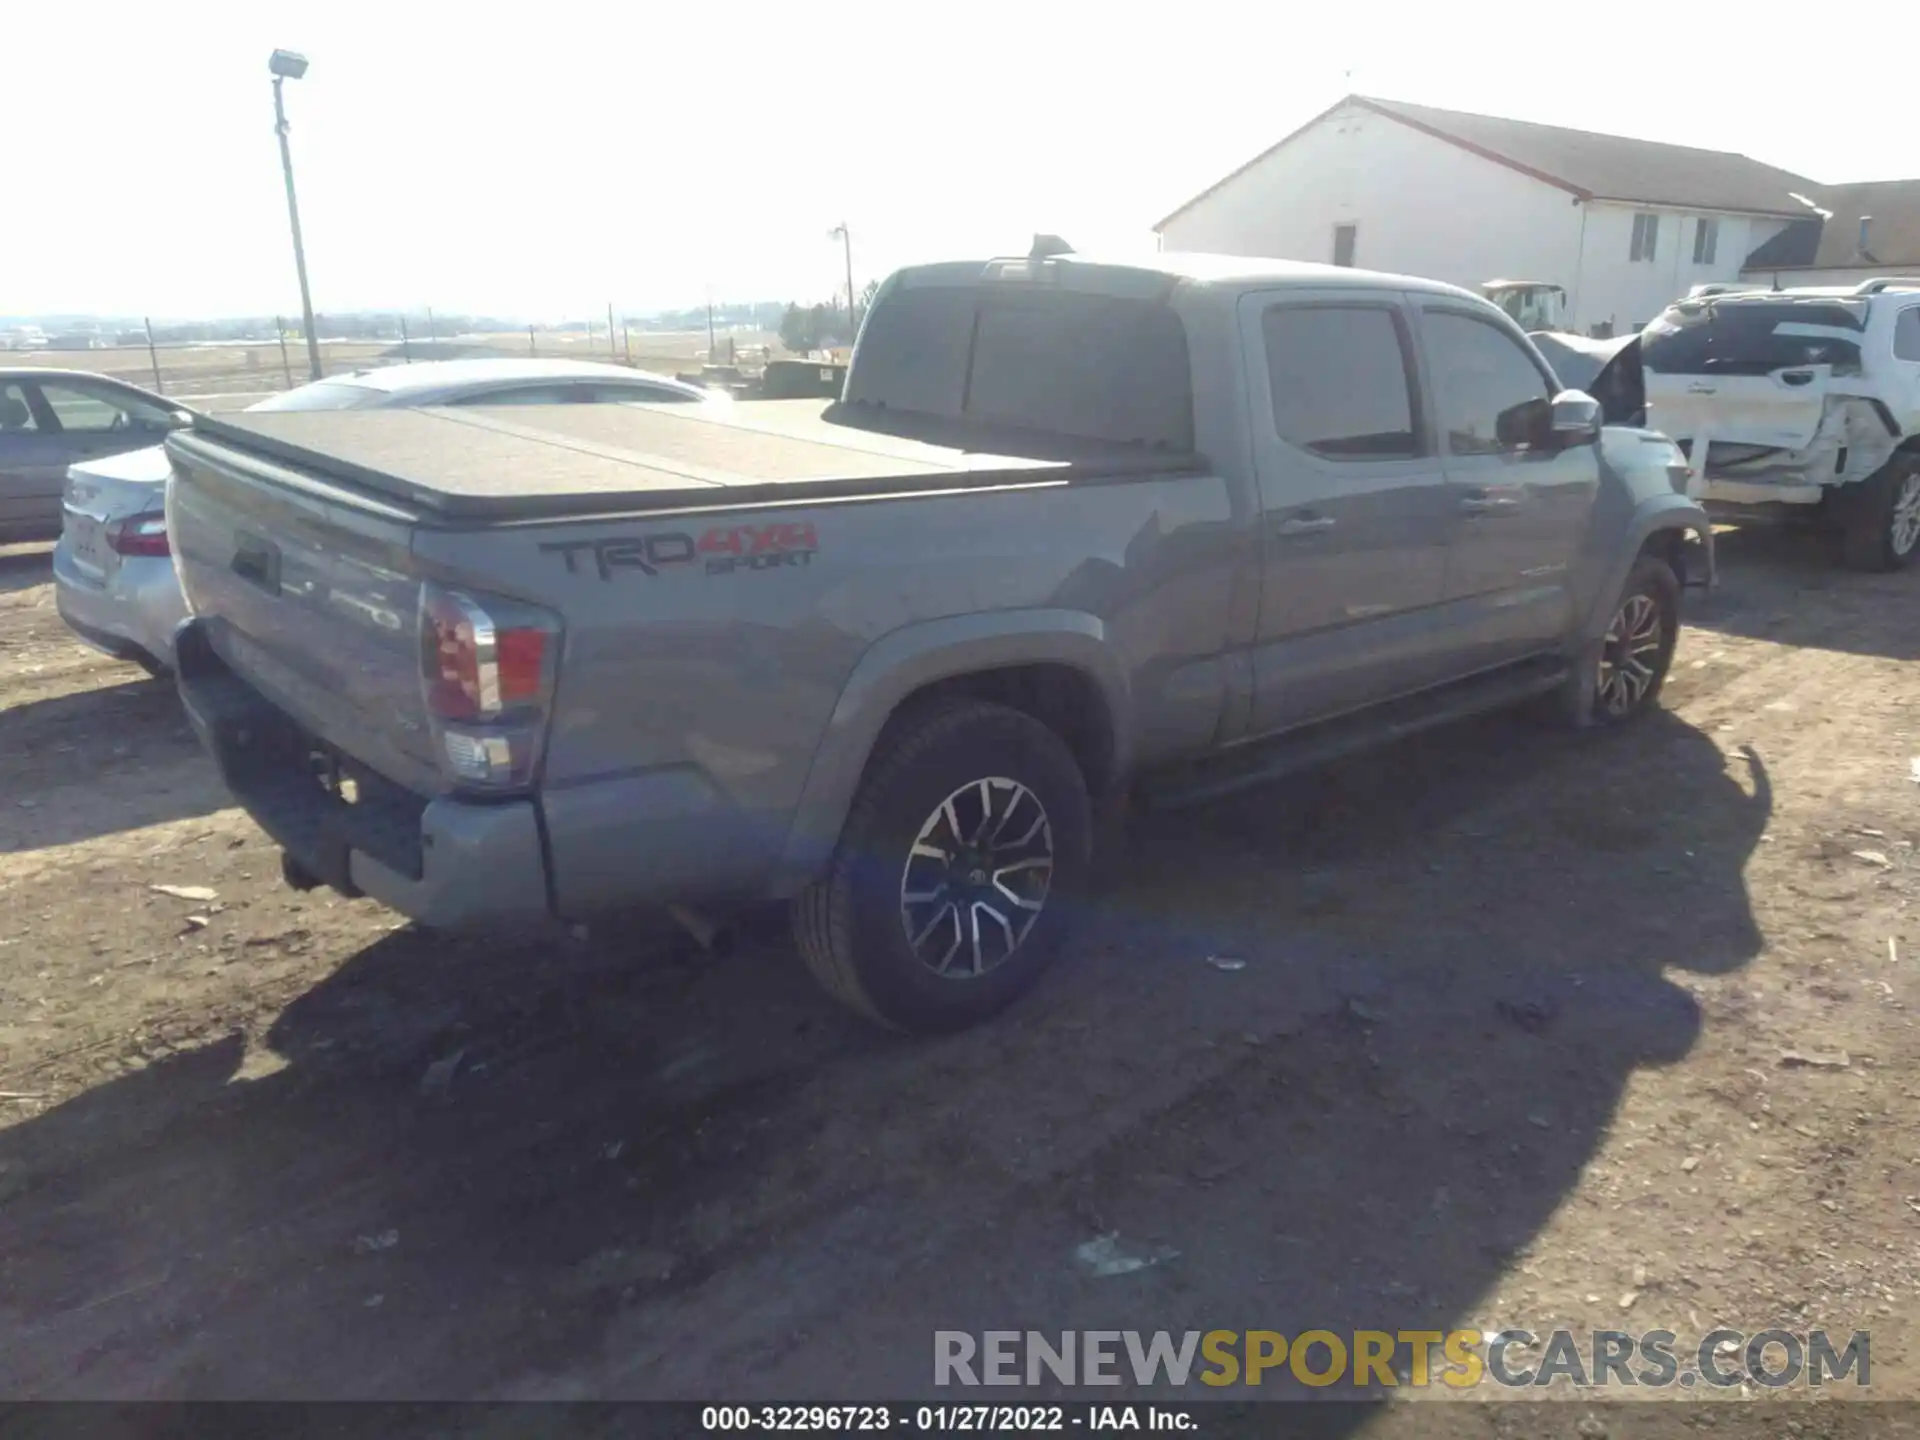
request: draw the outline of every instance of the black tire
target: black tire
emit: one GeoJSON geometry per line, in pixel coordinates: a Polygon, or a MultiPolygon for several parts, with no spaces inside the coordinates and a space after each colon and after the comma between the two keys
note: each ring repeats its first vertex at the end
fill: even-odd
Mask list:
{"type": "MultiPolygon", "coordinates": [[[[977,1023],[1007,1006],[1037,982],[1064,939],[1090,865],[1094,816],[1085,780],[1070,750],[1054,731],[1019,711],[981,701],[955,701],[924,710],[893,728],[872,760],[851,808],[829,871],[794,900],[792,919],[798,947],[821,986],[844,1004],[889,1028],[916,1033],[945,1033],[977,1023]],[[932,899],[909,910],[905,897],[929,890],[968,897],[978,892],[1019,919],[994,885],[1005,884],[1026,901],[1040,900],[1023,934],[997,933],[990,917],[977,944],[964,928],[952,931],[960,948],[944,974],[915,950],[906,923],[940,913],[932,899]],[[999,828],[1010,833],[1038,808],[1045,824],[1025,851],[1008,846],[968,869],[958,881],[924,852],[911,860],[928,824],[940,826],[925,837],[931,849],[960,851],[949,839],[956,825],[977,835],[988,828],[976,787],[987,784],[989,803],[1005,807],[999,828]],[[974,890],[993,857],[1009,865],[974,890]],[[1050,842],[1051,866],[1033,863],[1042,842],[1050,842]],[[944,823],[939,816],[949,799],[956,807],[944,823]],[[972,973],[976,948],[982,969],[972,973]]],[[[922,946],[934,958],[949,932],[944,923],[922,946]]],[[[948,902],[958,920],[962,900],[948,902]]]]}
{"type": "Polygon", "coordinates": [[[1914,506],[1920,506],[1920,456],[1899,455],[1862,483],[1839,494],[1844,506],[1841,534],[1841,558],[1848,568],[1872,573],[1905,569],[1920,552],[1920,529],[1916,527],[1914,506]]]}
{"type": "Polygon", "coordinates": [[[1656,556],[1644,554],[1635,564],[1615,602],[1600,649],[1588,722],[1596,726],[1616,726],[1631,723],[1655,707],[1670,668],[1678,637],[1680,610],[1680,584],[1670,564],[1656,556]],[[1657,629],[1648,631],[1641,620],[1648,615],[1657,629]],[[1638,667],[1651,673],[1636,679],[1638,667]]]}

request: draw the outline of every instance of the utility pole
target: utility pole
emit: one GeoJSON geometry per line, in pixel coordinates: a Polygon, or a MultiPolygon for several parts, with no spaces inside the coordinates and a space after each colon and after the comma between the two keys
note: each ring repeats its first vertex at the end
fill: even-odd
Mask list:
{"type": "Polygon", "coordinates": [[[707,324],[709,339],[708,363],[717,363],[717,344],[716,340],[714,306],[711,287],[708,287],[706,300],[707,324]]]}
{"type": "Polygon", "coordinates": [[[270,59],[278,140],[282,160],[292,239],[301,298],[311,378],[318,381],[323,374],[311,301],[289,144],[289,125],[284,108],[283,95],[283,80],[301,78],[309,67],[305,57],[283,50],[276,50],[270,59]]]}
{"type": "Polygon", "coordinates": [[[850,233],[849,228],[844,220],[830,232],[830,237],[840,239],[843,244],[849,312],[849,330],[848,345],[852,345],[858,329],[857,296],[854,286],[850,233]]]}
{"type": "Polygon", "coordinates": [[[164,394],[164,390],[151,325],[150,317],[143,317],[146,336],[156,393],[164,394]]]}
{"type": "Polygon", "coordinates": [[[610,356],[617,360],[619,355],[616,339],[614,316],[614,308],[611,302],[608,302],[607,310],[608,322],[608,336],[610,356]]]}

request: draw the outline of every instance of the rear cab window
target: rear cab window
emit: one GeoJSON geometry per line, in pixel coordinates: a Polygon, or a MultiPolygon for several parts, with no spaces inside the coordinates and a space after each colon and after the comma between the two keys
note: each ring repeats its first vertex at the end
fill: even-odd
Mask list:
{"type": "Polygon", "coordinates": [[[1190,453],[1194,445],[1192,382],[1184,324],[1164,301],[1090,293],[1045,285],[980,283],[899,288],[877,303],[864,328],[845,399],[849,405],[1067,438],[1190,453]]]}
{"type": "Polygon", "coordinates": [[[1646,327],[1640,340],[1643,367],[1655,373],[1683,375],[1763,376],[1785,369],[1831,364],[1836,375],[1860,374],[1868,305],[1840,297],[1742,297],[1689,300],[1672,305],[1646,327]]]}

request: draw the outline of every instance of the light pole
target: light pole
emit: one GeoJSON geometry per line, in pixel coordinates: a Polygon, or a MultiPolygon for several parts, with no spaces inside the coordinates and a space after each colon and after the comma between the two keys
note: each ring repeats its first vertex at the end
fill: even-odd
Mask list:
{"type": "Polygon", "coordinates": [[[842,241],[844,251],[846,279],[849,307],[849,348],[854,342],[858,331],[857,296],[854,286],[850,234],[848,225],[844,221],[829,232],[830,237],[842,241]]]}
{"type": "Polygon", "coordinates": [[[270,57],[277,131],[283,167],[294,253],[300,290],[311,377],[315,381],[323,378],[307,275],[288,138],[289,126],[283,104],[283,82],[288,79],[299,79],[307,72],[309,62],[304,55],[277,48],[270,57]]]}

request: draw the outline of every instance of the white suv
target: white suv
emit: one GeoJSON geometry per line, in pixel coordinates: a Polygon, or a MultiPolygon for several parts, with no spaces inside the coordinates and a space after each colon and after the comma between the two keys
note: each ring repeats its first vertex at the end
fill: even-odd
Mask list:
{"type": "Polygon", "coordinates": [[[1691,297],[1668,307],[1640,336],[1649,425],[1676,439],[1690,457],[1690,493],[1718,518],[1728,520],[1814,519],[1838,533],[1847,565],[1872,571],[1902,568],[1920,551],[1920,279],[1880,278],[1852,287],[1756,290],[1691,297]]]}

